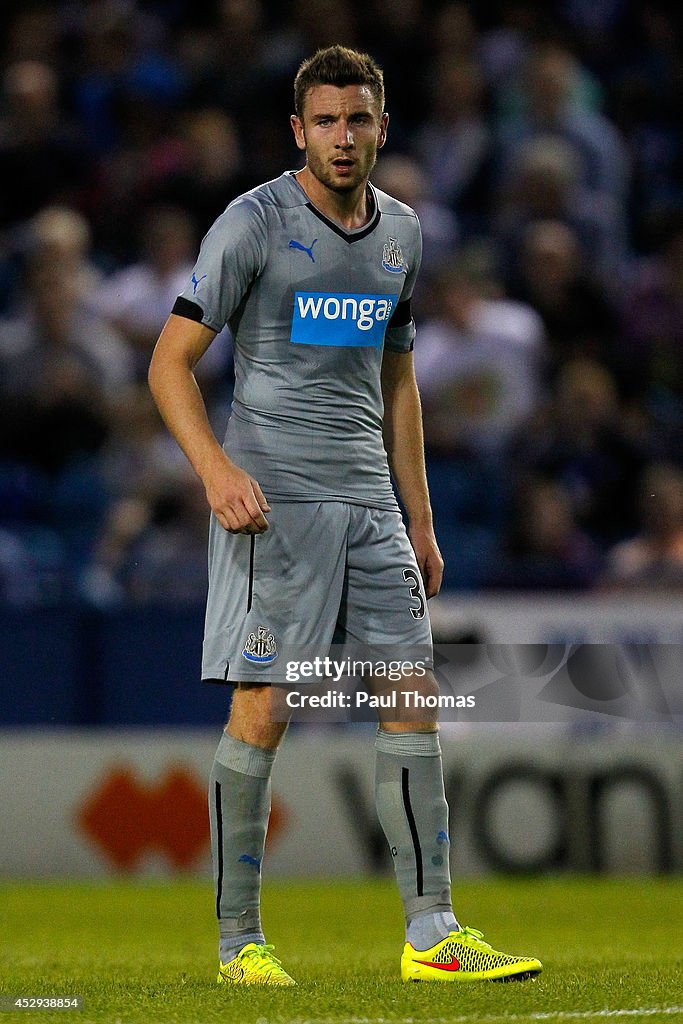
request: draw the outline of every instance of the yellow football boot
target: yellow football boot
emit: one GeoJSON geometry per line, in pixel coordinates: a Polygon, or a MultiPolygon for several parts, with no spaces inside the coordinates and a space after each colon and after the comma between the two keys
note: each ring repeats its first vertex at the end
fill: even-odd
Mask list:
{"type": "Polygon", "coordinates": [[[406,943],[401,959],[401,974],[403,982],[414,981],[461,982],[486,980],[499,981],[525,980],[533,977],[542,971],[542,963],[536,958],[509,955],[495,950],[484,940],[481,932],[471,928],[464,928],[460,931],[453,931],[445,938],[428,950],[416,950],[411,943],[406,943]]]}
{"type": "Polygon", "coordinates": [[[274,946],[267,944],[261,944],[249,943],[240,950],[236,957],[224,964],[220,961],[217,982],[221,984],[295,986],[295,982],[282,967],[279,959],[273,955],[274,946]]]}

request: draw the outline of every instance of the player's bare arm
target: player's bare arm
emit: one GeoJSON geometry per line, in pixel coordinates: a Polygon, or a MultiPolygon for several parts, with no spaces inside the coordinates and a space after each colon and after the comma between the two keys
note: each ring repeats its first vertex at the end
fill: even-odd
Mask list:
{"type": "Polygon", "coordinates": [[[230,460],[216,438],[209,423],[204,402],[193,371],[197,363],[217,335],[205,325],[171,313],[156,345],[149,369],[149,385],[158,408],[168,428],[182,449],[204,485],[209,505],[222,526],[229,532],[246,534],[261,533],[269,528],[264,514],[270,509],[257,481],[230,460]]]}
{"type": "Polygon", "coordinates": [[[384,442],[392,473],[409,518],[408,534],[423,578],[427,597],[432,597],[439,593],[443,572],[443,563],[434,534],[431,508],[425,469],[423,432],[420,399],[415,377],[412,353],[395,353],[385,348],[382,365],[382,388],[384,403],[384,442]]]}

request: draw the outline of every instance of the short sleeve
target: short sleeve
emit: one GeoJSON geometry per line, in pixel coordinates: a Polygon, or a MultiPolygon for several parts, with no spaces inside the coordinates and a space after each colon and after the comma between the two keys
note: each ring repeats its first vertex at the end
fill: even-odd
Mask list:
{"type": "Polygon", "coordinates": [[[215,222],[204,238],[191,278],[179,296],[173,311],[201,322],[216,332],[221,331],[234,313],[265,264],[266,254],[267,228],[265,213],[261,204],[250,194],[235,200],[215,222]]]}
{"type": "Polygon", "coordinates": [[[387,328],[385,339],[385,346],[388,350],[400,353],[406,353],[412,350],[416,334],[416,330],[411,308],[411,299],[420,267],[422,255],[422,238],[418,218],[414,214],[414,236],[408,260],[408,268],[403,288],[395,309],[387,328]]]}

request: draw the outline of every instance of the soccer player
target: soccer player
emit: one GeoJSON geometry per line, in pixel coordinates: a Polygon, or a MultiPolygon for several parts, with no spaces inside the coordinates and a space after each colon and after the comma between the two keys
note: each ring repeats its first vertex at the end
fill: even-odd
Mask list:
{"type": "MultiPolygon", "coordinates": [[[[270,774],[286,725],[272,719],[270,685],[286,681],[276,658],[282,645],[316,645],[323,656],[334,638],[390,648],[432,644],[426,600],[439,591],[443,565],[434,535],[424,465],[420,404],[413,371],[411,298],[422,251],[419,226],[413,210],[374,188],[368,179],[387,134],[382,72],[368,55],[335,45],[303,62],[295,79],[294,137],[307,162],[234,200],[206,234],[193,274],[159,337],[150,368],[150,386],[163,417],[204,484],[210,508],[209,579],[202,676],[234,684],[230,718],[216,751],[209,792],[221,983],[294,985],[264,938],[259,917],[260,873],[270,806],[270,774]],[[193,373],[194,366],[227,322],[234,338],[235,394],[224,446],[213,436],[193,373]],[[390,480],[390,466],[409,519],[406,533],[390,480]]],[[[448,981],[531,976],[542,969],[538,959],[499,954],[473,929],[460,928],[451,906],[448,848],[448,823],[437,724],[431,717],[411,721],[380,720],[376,741],[376,799],[378,814],[390,846],[406,918],[406,942],[401,962],[402,979],[448,981]]]]}

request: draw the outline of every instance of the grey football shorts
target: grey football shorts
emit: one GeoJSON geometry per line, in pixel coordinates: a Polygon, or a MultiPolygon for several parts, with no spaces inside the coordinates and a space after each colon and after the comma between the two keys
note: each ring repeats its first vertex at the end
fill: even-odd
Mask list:
{"type": "Polygon", "coordinates": [[[302,650],[325,657],[332,643],[354,648],[366,645],[401,656],[401,651],[428,650],[431,663],[431,629],[422,580],[400,513],[338,501],[272,502],[267,517],[271,528],[263,534],[250,536],[227,533],[212,515],[209,540],[209,584],[203,649],[202,680],[269,684],[285,682],[285,651],[291,656],[302,650]]]}

